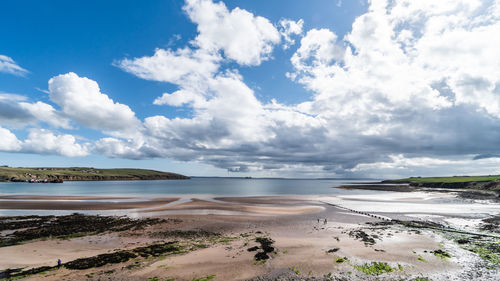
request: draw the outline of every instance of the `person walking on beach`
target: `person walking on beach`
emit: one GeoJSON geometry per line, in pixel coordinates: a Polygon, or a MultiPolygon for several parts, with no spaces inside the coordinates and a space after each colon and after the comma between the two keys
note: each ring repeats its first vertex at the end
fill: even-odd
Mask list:
{"type": "Polygon", "coordinates": [[[58,268],[62,267],[61,266],[61,261],[62,260],[58,259],[57,264],[58,268]]]}
{"type": "Polygon", "coordinates": [[[327,224],[327,219],[325,217],[324,222],[324,224],[327,224]]]}

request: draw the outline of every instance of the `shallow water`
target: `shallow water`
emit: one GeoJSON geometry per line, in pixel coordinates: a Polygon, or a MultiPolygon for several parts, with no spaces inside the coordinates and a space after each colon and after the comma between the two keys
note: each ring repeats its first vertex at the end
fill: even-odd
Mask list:
{"type": "Polygon", "coordinates": [[[165,180],[143,181],[69,181],[62,183],[33,184],[29,183],[0,183],[0,194],[47,195],[91,195],[98,196],[109,195],[142,196],[205,195],[214,196],[261,196],[284,195],[324,195],[361,194],[378,193],[376,191],[349,190],[330,188],[348,183],[361,182],[363,180],[297,179],[254,179],[232,178],[194,178],[187,180],[165,180]]]}

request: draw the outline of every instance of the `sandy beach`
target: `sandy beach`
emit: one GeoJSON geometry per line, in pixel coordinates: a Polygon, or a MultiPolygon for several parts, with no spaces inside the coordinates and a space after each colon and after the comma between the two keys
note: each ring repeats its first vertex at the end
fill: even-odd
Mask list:
{"type": "Polygon", "coordinates": [[[120,197],[98,196],[19,196],[0,196],[0,208],[14,210],[18,209],[27,210],[73,210],[77,211],[86,210],[111,210],[134,209],[141,209],[162,206],[180,199],[178,198],[154,198],[150,200],[146,200],[132,197],[120,197]]]}
{"type": "MultiPolygon", "coordinates": [[[[137,247],[144,247],[169,241],[182,245],[182,249],[174,254],[135,258],[126,261],[78,270],[65,268],[53,269],[42,273],[26,276],[25,280],[103,280],[174,280],[248,280],[387,280],[392,279],[411,280],[420,276],[436,280],[461,280],[465,278],[483,278],[480,280],[499,280],[499,269],[484,269],[486,262],[476,255],[462,248],[443,233],[427,228],[409,228],[379,218],[415,220],[432,220],[457,226],[472,219],[444,209],[442,204],[432,204],[432,200],[446,200],[451,197],[445,194],[423,193],[381,193],[380,195],[338,196],[279,196],[196,198],[158,198],[146,200],[129,197],[106,197],[2,196],[2,208],[44,208],[58,210],[87,210],[130,209],[132,217],[153,217],[167,220],[149,225],[144,228],[119,231],[107,231],[63,239],[49,238],[31,240],[15,245],[0,248],[0,270],[20,268],[25,269],[56,265],[58,258],[65,263],[81,258],[88,258],[120,251],[136,251],[137,247]],[[265,260],[256,260],[255,255],[260,250],[250,251],[254,246],[259,248],[258,237],[271,239],[273,249],[265,260]],[[387,265],[390,270],[375,274],[363,272],[373,261],[387,265]],[[439,249],[450,256],[444,257],[434,254],[439,249]],[[201,210],[209,213],[200,216],[201,210]]],[[[468,211],[476,220],[489,212],[500,212],[499,206],[469,202],[462,205],[455,203],[446,207],[462,208],[467,205],[468,211]]],[[[0,234],[5,237],[13,231],[3,230],[0,234]]]]}

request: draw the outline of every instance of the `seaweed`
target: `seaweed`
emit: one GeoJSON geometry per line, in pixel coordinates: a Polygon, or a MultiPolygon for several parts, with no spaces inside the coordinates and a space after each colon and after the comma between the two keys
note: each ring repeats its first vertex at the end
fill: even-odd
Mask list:
{"type": "Polygon", "coordinates": [[[3,271],[0,271],[0,279],[19,278],[23,277],[44,272],[58,268],[57,266],[44,266],[40,267],[33,268],[26,270],[22,270],[22,268],[11,269],[7,269],[3,271]]]}
{"type": "Polygon", "coordinates": [[[119,232],[132,229],[134,230],[141,229],[150,225],[166,222],[166,220],[156,218],[138,219],[133,219],[126,217],[104,216],[89,216],[77,213],[64,216],[40,216],[18,217],[11,217],[1,218],[0,229],[7,230],[24,229],[18,230],[7,236],[0,237],[0,247],[11,246],[23,242],[41,238],[56,237],[62,239],[67,239],[89,235],[93,235],[109,231],[119,232]]]}
{"type": "Polygon", "coordinates": [[[91,257],[77,259],[64,264],[62,265],[66,268],[71,269],[77,269],[79,270],[103,266],[107,264],[120,263],[125,262],[136,257],[140,256],[144,258],[151,257],[149,256],[157,257],[166,253],[177,253],[181,251],[181,247],[176,244],[178,242],[165,242],[167,243],[157,244],[135,248],[131,250],[123,250],[112,253],[106,253],[91,257]]]}
{"type": "Polygon", "coordinates": [[[217,276],[213,274],[211,275],[209,275],[205,277],[195,278],[190,281],[208,281],[213,279],[217,276]]]}
{"type": "Polygon", "coordinates": [[[344,258],[337,258],[335,261],[336,264],[341,264],[349,260],[348,259],[347,257],[342,257],[344,258]]]}
{"type": "Polygon", "coordinates": [[[257,246],[253,246],[255,247],[248,248],[247,251],[251,252],[254,251],[258,251],[256,250],[261,249],[257,246]]]}
{"type": "Polygon", "coordinates": [[[371,262],[373,263],[369,263],[361,265],[353,265],[354,268],[365,273],[365,274],[374,275],[378,275],[395,271],[395,268],[392,268],[388,263],[384,262],[371,262]]]}
{"type": "Polygon", "coordinates": [[[440,249],[433,251],[433,253],[434,255],[443,259],[446,258],[450,258],[451,256],[450,254],[445,251],[444,251],[440,249]]]}
{"type": "Polygon", "coordinates": [[[258,261],[265,261],[270,258],[268,254],[275,251],[275,248],[271,245],[275,242],[272,239],[264,237],[259,237],[255,238],[255,241],[260,244],[260,248],[259,246],[255,246],[247,249],[247,251],[256,251],[260,249],[263,251],[258,251],[254,256],[255,260],[258,261]]]}
{"type": "Polygon", "coordinates": [[[340,248],[333,248],[331,249],[330,249],[326,252],[329,253],[333,253],[337,252],[340,248]]]}
{"type": "Polygon", "coordinates": [[[170,230],[168,231],[158,232],[154,233],[151,235],[152,237],[165,238],[169,238],[173,237],[187,239],[202,239],[215,237],[219,237],[222,235],[219,233],[202,230],[189,230],[185,231],[181,230],[170,230]]]}
{"type": "Polygon", "coordinates": [[[349,232],[349,236],[354,237],[356,238],[354,239],[358,239],[364,242],[365,246],[373,245],[377,243],[376,242],[374,238],[378,237],[376,236],[371,236],[362,230],[354,230],[349,232]]]}

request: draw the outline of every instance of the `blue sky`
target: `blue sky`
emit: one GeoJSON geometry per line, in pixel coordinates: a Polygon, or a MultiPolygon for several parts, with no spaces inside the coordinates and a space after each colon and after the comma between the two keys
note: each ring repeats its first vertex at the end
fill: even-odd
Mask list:
{"type": "Polygon", "coordinates": [[[498,57],[493,54],[499,43],[488,38],[498,30],[498,4],[492,1],[462,1],[439,4],[427,1],[417,4],[406,1],[231,1],[189,0],[185,1],[50,1],[10,1],[2,7],[0,44],[0,129],[0,163],[15,166],[59,166],[142,167],[195,175],[240,176],[350,176],[391,177],[426,174],[441,173],[494,173],[497,165],[498,119],[500,115],[498,57]]]}
{"type": "MultiPolygon", "coordinates": [[[[151,55],[155,48],[170,48],[183,47],[196,36],[196,25],[189,20],[182,8],[184,4],[182,1],[146,1],[142,4],[135,1],[86,1],[77,3],[69,1],[54,1],[49,4],[38,1],[13,1],[6,4],[0,23],[3,27],[2,52],[15,59],[20,65],[29,70],[30,74],[22,78],[1,74],[0,79],[3,92],[23,94],[37,99],[45,96],[35,88],[47,89],[47,81],[52,77],[62,73],[73,72],[97,81],[103,92],[108,94],[118,101],[127,104],[134,104],[134,110],[138,116],[143,118],[151,115],[151,113],[177,116],[179,110],[174,112],[150,105],[159,93],[175,89],[175,85],[151,82],[136,78],[112,65],[113,61],[128,57],[151,55]]],[[[359,1],[348,1],[349,6],[338,7],[335,1],[316,1],[309,3],[298,1],[290,6],[288,1],[274,1],[270,4],[262,1],[227,1],[228,8],[240,7],[277,23],[281,18],[304,19],[305,27],[330,28],[340,35],[349,31],[352,21],[367,9],[359,1]]],[[[240,70],[249,84],[262,89],[259,93],[263,99],[277,98],[286,103],[296,103],[309,99],[309,94],[284,76],[284,72],[292,70],[288,59],[293,53],[293,48],[285,51],[278,49],[273,54],[275,59],[255,68],[244,68],[240,70]]]]}

